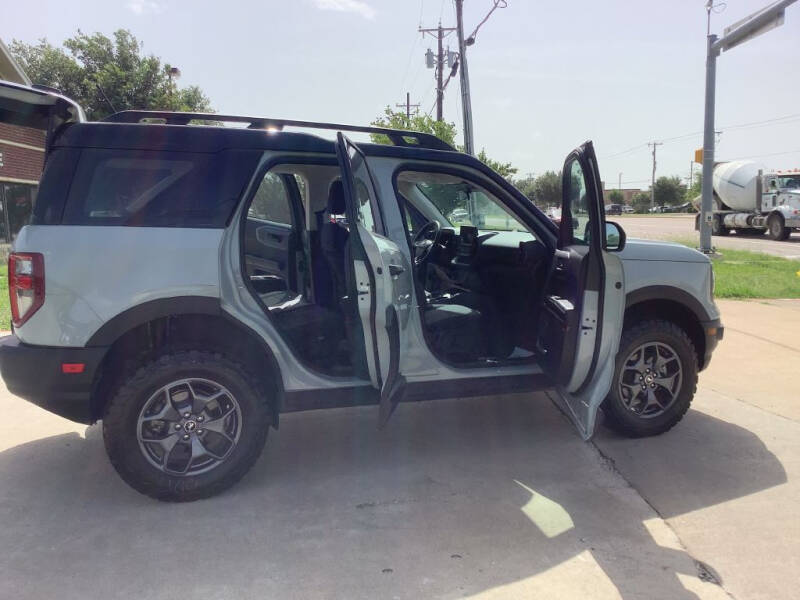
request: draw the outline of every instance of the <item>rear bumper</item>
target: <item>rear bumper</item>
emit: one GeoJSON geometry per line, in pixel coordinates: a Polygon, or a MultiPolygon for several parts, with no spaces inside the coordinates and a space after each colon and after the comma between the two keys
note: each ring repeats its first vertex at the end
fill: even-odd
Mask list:
{"type": "Polygon", "coordinates": [[[91,399],[95,373],[106,352],[107,347],[92,347],[84,348],[35,346],[24,344],[14,334],[0,339],[0,373],[10,392],[47,410],[73,421],[87,424],[94,421],[91,406],[91,399]],[[81,363],[85,365],[83,373],[62,374],[62,363],[81,363]]]}
{"type": "Polygon", "coordinates": [[[701,323],[705,337],[705,350],[701,366],[701,370],[706,368],[710,362],[711,356],[718,343],[723,339],[724,333],[724,328],[719,318],[715,320],[707,321],[701,323]]]}

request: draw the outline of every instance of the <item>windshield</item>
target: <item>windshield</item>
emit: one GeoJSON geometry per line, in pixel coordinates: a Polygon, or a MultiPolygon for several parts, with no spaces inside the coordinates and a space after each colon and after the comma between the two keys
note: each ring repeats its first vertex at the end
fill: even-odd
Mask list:
{"type": "Polygon", "coordinates": [[[456,227],[464,225],[476,227],[480,230],[491,231],[528,231],[528,229],[506,210],[496,197],[473,184],[460,178],[453,177],[451,181],[443,182],[417,181],[414,187],[430,201],[449,224],[456,227]]]}

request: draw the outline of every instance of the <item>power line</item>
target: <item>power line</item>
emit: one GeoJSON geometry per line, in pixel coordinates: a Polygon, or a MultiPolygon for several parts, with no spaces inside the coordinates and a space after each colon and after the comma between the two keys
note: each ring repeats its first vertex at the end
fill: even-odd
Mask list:
{"type": "MultiPolygon", "coordinates": [[[[762,120],[725,126],[718,129],[718,132],[733,131],[744,129],[754,128],[776,124],[784,124],[796,121],[800,121],[800,112],[788,115],[762,120]]],[[[704,131],[697,131],[666,138],[660,138],[661,143],[677,141],[702,135],[704,131]]],[[[600,158],[600,160],[605,160],[621,156],[646,147],[648,143],[641,143],[626,150],[600,158]]]]}

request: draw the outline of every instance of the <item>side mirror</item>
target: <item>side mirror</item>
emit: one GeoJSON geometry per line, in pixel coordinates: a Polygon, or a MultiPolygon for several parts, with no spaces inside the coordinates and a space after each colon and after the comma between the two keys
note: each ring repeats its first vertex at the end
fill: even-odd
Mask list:
{"type": "Polygon", "coordinates": [[[606,222],[606,251],[614,251],[618,252],[623,250],[626,242],[626,234],[620,225],[615,222],[606,222]]]}

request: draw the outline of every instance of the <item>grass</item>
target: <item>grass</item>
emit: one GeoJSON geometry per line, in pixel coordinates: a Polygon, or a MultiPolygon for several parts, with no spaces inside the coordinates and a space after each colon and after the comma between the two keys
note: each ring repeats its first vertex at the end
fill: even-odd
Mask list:
{"type": "Polygon", "coordinates": [[[11,316],[8,289],[7,265],[2,265],[0,268],[0,331],[10,330],[10,326],[11,316]]]}
{"type": "MultiPolygon", "coordinates": [[[[800,298],[800,261],[761,253],[723,248],[718,250],[718,255],[712,258],[714,271],[716,277],[715,298],[800,298]]],[[[696,241],[674,240],[687,246],[696,247],[696,241]]]]}

